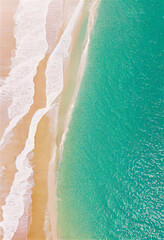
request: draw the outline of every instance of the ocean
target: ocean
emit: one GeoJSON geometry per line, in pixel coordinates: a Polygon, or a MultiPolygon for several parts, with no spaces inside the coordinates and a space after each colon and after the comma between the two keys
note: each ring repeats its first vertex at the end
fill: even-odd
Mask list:
{"type": "Polygon", "coordinates": [[[163,57],[162,53],[164,40],[163,17],[164,4],[163,0],[101,0],[98,11],[96,23],[92,32],[87,64],[73,112],[64,144],[62,159],[59,166],[57,187],[58,203],[58,229],[60,238],[66,240],[125,240],[164,239],[164,222],[163,205],[164,199],[163,190],[164,184],[163,153],[163,85],[163,57]]]}

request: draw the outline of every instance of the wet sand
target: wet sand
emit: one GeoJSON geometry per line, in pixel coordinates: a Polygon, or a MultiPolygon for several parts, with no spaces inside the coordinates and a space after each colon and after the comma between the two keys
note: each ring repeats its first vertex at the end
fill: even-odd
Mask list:
{"type": "Polygon", "coordinates": [[[39,240],[45,239],[44,225],[45,215],[48,198],[48,189],[47,184],[48,172],[49,162],[51,158],[53,145],[53,137],[50,128],[50,122],[49,117],[45,116],[44,116],[38,125],[38,129],[35,138],[35,143],[34,156],[31,162],[33,166],[34,174],[34,179],[35,185],[32,190],[32,221],[28,234],[28,239],[30,240],[41,239],[39,240]]]}
{"type": "Polygon", "coordinates": [[[80,54],[81,50],[79,47],[78,41],[78,37],[81,27],[82,23],[83,23],[86,16],[86,9],[84,9],[83,13],[78,23],[75,31],[74,31],[72,44],[69,61],[66,68],[64,75],[64,85],[63,90],[60,97],[59,114],[56,128],[57,130],[57,136],[55,136],[56,142],[56,153],[52,162],[50,166],[48,183],[49,189],[49,200],[48,205],[50,213],[51,230],[52,234],[52,239],[58,239],[57,226],[56,227],[57,221],[57,198],[56,194],[57,186],[57,180],[58,158],[58,148],[60,144],[60,142],[62,138],[66,113],[75,89],[79,63],[80,61],[80,54]]]}
{"type": "Polygon", "coordinates": [[[0,76],[4,78],[8,75],[10,71],[11,59],[14,55],[14,52],[16,48],[16,42],[14,36],[14,28],[15,26],[13,17],[14,17],[17,7],[19,1],[17,0],[12,0],[14,1],[8,0],[0,0],[0,50],[1,54],[0,63],[0,76]]]}
{"type": "MultiPolygon", "coordinates": [[[[14,17],[18,4],[18,0],[12,0],[14,1],[8,0],[0,0],[0,54],[0,86],[5,82],[5,78],[9,75],[11,67],[11,58],[14,56],[16,48],[16,41],[14,37],[14,30],[15,26],[13,17],[14,17]]],[[[11,100],[9,96],[5,97],[4,95],[3,98],[0,102],[0,138],[1,138],[3,134],[5,129],[8,125],[9,121],[8,117],[7,110],[11,103],[11,100]]]]}
{"type": "MultiPolygon", "coordinates": [[[[2,166],[6,167],[5,168],[3,175],[1,179],[1,185],[4,188],[0,189],[1,201],[1,205],[5,205],[5,200],[7,196],[8,195],[13,182],[16,171],[16,169],[15,162],[17,157],[21,152],[24,149],[26,140],[28,136],[29,128],[33,114],[37,111],[37,109],[44,107],[46,105],[45,82],[45,75],[44,75],[46,64],[45,64],[47,60],[48,56],[46,56],[46,58],[40,62],[36,76],[34,78],[35,89],[34,102],[26,116],[25,116],[13,130],[11,134],[12,136],[9,141],[0,152],[1,167],[2,166]]],[[[0,217],[0,222],[2,219],[2,210],[1,208],[0,217]]]]}
{"type": "Polygon", "coordinates": [[[70,60],[66,68],[64,75],[64,86],[61,95],[58,123],[58,134],[56,140],[57,147],[59,147],[63,133],[64,129],[64,126],[68,109],[74,93],[77,80],[78,71],[80,62],[83,44],[84,38],[86,36],[82,36],[82,39],[78,39],[78,38],[82,24],[86,21],[87,21],[88,12],[87,10],[87,6],[85,6],[81,18],[75,31],[74,30],[71,52],[70,60]]]}
{"type": "MultiPolygon", "coordinates": [[[[87,17],[88,2],[83,10],[83,12],[74,32],[70,51],[71,55],[64,74],[64,87],[62,93],[55,102],[57,103],[60,99],[59,118],[51,109],[51,114],[49,113],[42,117],[38,125],[35,137],[35,147],[33,151],[34,155],[30,161],[33,167],[34,173],[34,186],[32,189],[32,205],[28,212],[29,216],[28,223],[29,229],[27,238],[26,233],[28,231],[22,231],[20,224],[12,240],[26,240],[24,239],[34,240],[38,239],[40,240],[45,239],[45,234],[47,234],[47,239],[58,239],[56,226],[57,220],[57,208],[56,185],[58,164],[58,149],[56,155],[52,160],[52,156],[55,149],[55,146],[59,147],[63,135],[66,116],[76,88],[76,84],[82,49],[82,45],[78,46],[78,37],[82,24],[87,17]],[[56,125],[52,127],[55,117],[59,122],[59,123],[56,129],[56,125]],[[45,220],[46,212],[48,215],[46,222],[45,220]],[[45,225],[47,220],[47,228],[45,225]],[[56,145],[54,139],[56,138],[56,145]]],[[[2,183],[3,189],[1,189],[1,205],[5,205],[5,200],[10,190],[16,171],[15,161],[17,157],[25,147],[25,143],[27,138],[32,117],[37,110],[46,106],[46,82],[45,71],[49,55],[46,55],[44,59],[39,63],[36,76],[34,78],[35,89],[34,102],[29,111],[19,123],[12,131],[13,136],[10,138],[10,142],[3,148],[0,154],[1,160],[1,166],[4,166],[5,168],[1,183],[2,183]]],[[[60,40],[61,35],[66,26],[66,21],[61,28],[56,43],[60,40]]],[[[69,13],[67,17],[69,19],[69,13]]],[[[5,108],[6,106],[1,106],[5,108]]]]}

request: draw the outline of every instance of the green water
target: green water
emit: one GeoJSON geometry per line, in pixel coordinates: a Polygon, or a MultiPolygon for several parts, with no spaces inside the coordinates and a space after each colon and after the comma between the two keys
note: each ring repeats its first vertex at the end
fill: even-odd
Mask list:
{"type": "Polygon", "coordinates": [[[164,176],[162,157],[163,157],[163,144],[162,140],[163,128],[162,114],[163,100],[162,90],[163,86],[163,58],[162,54],[163,44],[163,20],[164,0],[102,0],[99,8],[97,21],[92,35],[87,66],[78,97],[64,146],[63,159],[59,167],[58,196],[61,200],[58,201],[58,228],[61,239],[68,240],[88,240],[92,239],[107,240],[132,239],[136,240],[151,239],[164,239],[164,214],[163,209],[164,196],[162,191],[164,176]]]}

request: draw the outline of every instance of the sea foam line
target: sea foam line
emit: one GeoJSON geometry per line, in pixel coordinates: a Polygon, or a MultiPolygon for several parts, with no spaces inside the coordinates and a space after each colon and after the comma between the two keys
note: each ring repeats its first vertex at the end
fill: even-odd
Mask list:
{"type": "MultiPolygon", "coordinates": [[[[14,181],[9,194],[6,200],[6,204],[2,207],[3,211],[3,220],[0,224],[4,231],[4,236],[3,240],[7,240],[11,239],[16,231],[19,224],[19,220],[24,212],[24,208],[25,196],[29,190],[34,186],[27,181],[33,175],[33,171],[28,159],[27,156],[34,148],[35,144],[35,136],[37,129],[38,124],[41,119],[50,109],[54,105],[53,103],[62,90],[63,86],[63,71],[60,77],[55,82],[56,86],[53,85],[53,93],[52,90],[52,80],[54,80],[54,73],[57,69],[61,70],[61,63],[63,68],[64,61],[69,54],[69,50],[71,42],[71,35],[79,13],[83,5],[83,0],[81,0],[77,7],[75,12],[57,47],[58,50],[55,49],[48,60],[46,72],[47,80],[47,103],[46,108],[40,109],[35,113],[32,119],[30,126],[28,138],[25,147],[21,153],[16,160],[16,167],[18,171],[15,175],[14,181]],[[54,58],[59,56],[58,61],[56,60],[54,65],[54,58]],[[68,40],[67,44],[63,45],[67,40],[68,40]],[[63,59],[60,57],[63,56],[63,59]],[[62,48],[64,48],[64,52],[62,48]],[[60,58],[60,65],[59,63],[60,58]]],[[[26,197],[30,197],[28,194],[26,197]]]]}
{"type": "Polygon", "coordinates": [[[37,111],[34,115],[31,122],[28,136],[25,147],[16,160],[16,168],[18,171],[15,175],[15,177],[8,196],[7,197],[5,201],[7,203],[2,207],[3,213],[3,221],[0,222],[0,226],[3,228],[4,232],[4,236],[3,240],[8,240],[12,239],[13,236],[17,229],[19,222],[20,217],[23,215],[24,211],[24,203],[27,199],[28,197],[30,201],[31,195],[31,191],[30,193],[30,197],[28,193],[29,191],[34,186],[28,181],[33,175],[33,170],[31,164],[30,166],[29,158],[26,156],[34,149],[35,143],[35,136],[37,129],[38,123],[39,123],[41,119],[50,108],[42,108],[37,111]]]}
{"type": "Polygon", "coordinates": [[[64,132],[62,138],[59,149],[59,159],[61,160],[62,158],[64,143],[66,135],[68,131],[69,124],[71,120],[72,115],[74,108],[75,103],[80,87],[81,81],[83,77],[85,71],[86,63],[87,65],[88,52],[90,41],[91,35],[95,22],[96,18],[97,10],[101,1],[102,0],[93,0],[92,3],[90,10],[89,17],[88,25],[87,29],[86,38],[85,38],[83,50],[80,62],[77,80],[77,83],[75,91],[69,109],[67,113],[65,124],[64,132]]]}
{"type": "MultiPolygon", "coordinates": [[[[54,213],[56,213],[57,215],[56,208],[56,203],[55,206],[51,203],[53,202],[55,203],[56,202],[55,197],[56,199],[56,190],[52,191],[51,181],[53,181],[53,177],[54,175],[53,171],[55,168],[56,152],[57,148],[55,147],[53,154],[53,155],[49,164],[49,173],[48,178],[49,176],[48,185],[48,202],[47,209],[45,217],[45,225],[44,223],[45,228],[45,232],[47,236],[47,239],[49,239],[49,237],[52,237],[52,239],[57,239],[56,230],[56,222],[57,220],[55,215],[54,217],[54,213]],[[47,229],[49,226],[48,222],[49,223],[51,224],[51,233],[48,232],[47,229]]],[[[86,63],[87,58],[87,54],[90,41],[90,37],[92,29],[94,25],[95,15],[93,17],[93,12],[95,13],[96,8],[97,9],[99,1],[93,1],[90,12],[89,22],[87,30],[87,35],[85,40],[84,49],[84,50],[82,54],[80,66],[80,70],[78,75],[79,81],[82,78],[86,63]]],[[[76,93],[74,97],[74,101],[76,97],[78,92],[76,88],[76,93]]],[[[60,39],[64,39],[64,35],[63,37],[60,39]]],[[[51,98],[50,101],[51,103],[51,98]]]]}
{"type": "MultiPolygon", "coordinates": [[[[50,105],[54,103],[54,93],[55,89],[58,89],[58,91],[62,91],[63,87],[64,70],[69,59],[70,51],[71,44],[73,31],[77,22],[80,17],[80,14],[84,5],[84,0],[80,0],[77,6],[76,7],[72,17],[63,34],[62,35],[60,40],[56,47],[49,58],[46,71],[47,83],[46,87],[47,87],[46,91],[47,99],[47,105],[50,105]]],[[[55,197],[55,189],[53,192],[50,183],[52,179],[51,179],[54,175],[54,173],[52,173],[52,169],[54,168],[56,155],[56,146],[55,146],[53,155],[51,159],[49,164],[48,181],[48,210],[47,208],[48,213],[46,214],[44,226],[45,226],[45,232],[47,236],[52,236],[52,239],[56,239],[57,240],[56,225],[56,216],[55,218],[56,211],[55,207],[52,203],[55,197]],[[47,220],[51,225],[51,233],[48,232],[46,228],[47,224],[47,220]]],[[[58,115],[58,113],[55,114],[58,115]]]]}
{"type": "Polygon", "coordinates": [[[30,164],[28,159],[27,154],[33,150],[34,146],[34,138],[37,128],[38,123],[45,112],[45,109],[39,109],[34,115],[30,126],[29,135],[24,149],[18,157],[17,156],[16,163],[16,167],[18,171],[15,175],[15,177],[9,194],[6,199],[6,204],[2,207],[3,211],[3,220],[0,224],[4,231],[4,240],[8,240],[12,239],[13,236],[17,229],[19,222],[20,217],[23,215],[24,211],[24,206],[25,198],[32,198],[26,193],[32,188],[33,184],[32,184],[27,180],[32,177],[33,173],[33,170],[30,164]]]}
{"type": "Polygon", "coordinates": [[[33,79],[36,74],[38,65],[40,61],[44,58],[46,50],[48,49],[48,46],[46,38],[46,28],[45,30],[47,11],[48,13],[48,7],[50,0],[35,1],[27,0],[20,0],[14,19],[16,25],[15,29],[16,47],[16,56],[12,59],[11,70],[9,75],[6,79],[5,83],[0,89],[0,98],[2,101],[4,96],[8,96],[12,97],[12,103],[8,109],[8,115],[10,120],[9,124],[4,133],[0,142],[0,147],[5,143],[5,138],[8,134],[17,124],[22,117],[29,111],[30,107],[33,103],[34,89],[34,84],[33,79]]]}
{"type": "MultiPolygon", "coordinates": [[[[31,153],[35,146],[35,136],[37,129],[38,124],[43,116],[55,105],[52,105],[45,108],[40,109],[33,115],[32,120],[30,126],[28,137],[26,141],[25,147],[21,153],[20,153],[16,159],[16,168],[18,171],[15,175],[14,180],[9,193],[5,201],[6,202],[4,206],[2,206],[3,214],[3,221],[0,222],[0,226],[3,228],[4,232],[4,236],[3,240],[8,240],[12,239],[13,236],[16,231],[19,224],[19,220],[23,214],[24,212],[25,202],[30,201],[31,201],[31,190],[33,186],[33,181],[32,183],[28,181],[31,177],[33,180],[33,170],[31,165],[27,156],[30,152],[31,153]]],[[[54,97],[57,97],[60,92],[61,91],[55,93],[54,97]]]]}
{"type": "MultiPolygon", "coordinates": [[[[45,26],[48,7],[50,0],[34,1],[20,0],[15,17],[16,28],[15,35],[17,48],[16,55],[12,60],[12,69],[9,76],[6,80],[6,82],[0,89],[1,98],[3,99],[3,96],[12,96],[12,103],[8,110],[9,119],[11,120],[1,140],[0,144],[3,144],[8,133],[16,126],[19,121],[28,111],[33,102],[34,88],[33,78],[36,73],[38,64],[42,58],[43,58],[48,47],[46,39],[46,35],[45,26]]],[[[19,217],[23,211],[23,205],[18,205],[19,201],[16,199],[17,202],[14,203],[19,211],[17,213],[12,206],[12,196],[17,196],[19,200],[24,201],[24,196],[26,192],[26,198],[32,196],[27,194],[34,184],[27,180],[32,176],[33,172],[29,163],[29,159],[25,157],[25,153],[28,149],[28,142],[26,142],[26,147],[17,158],[17,169],[18,171],[15,176],[15,181],[10,189],[10,193],[6,199],[6,203],[3,207],[3,221],[0,223],[4,230],[4,239],[9,240],[13,234],[19,217]],[[20,172],[18,164],[19,161],[25,162],[20,172]],[[24,173],[24,178],[22,181],[22,176],[24,173]],[[16,188],[19,184],[19,190],[16,188]],[[22,195],[18,195],[20,191],[22,195]]]]}
{"type": "Polygon", "coordinates": [[[57,42],[57,39],[63,23],[63,16],[64,12],[63,5],[63,0],[51,0],[51,2],[48,9],[46,25],[47,39],[48,44],[49,48],[48,47],[47,53],[52,53],[52,52],[54,49],[57,42]]]}
{"type": "MultiPolygon", "coordinates": [[[[3,228],[4,232],[4,236],[3,240],[8,240],[12,239],[13,236],[16,231],[19,224],[19,220],[23,214],[25,205],[24,206],[25,201],[29,200],[30,202],[31,198],[31,191],[30,191],[33,186],[33,183],[30,183],[28,180],[33,177],[33,170],[31,164],[30,166],[29,158],[26,156],[33,150],[35,146],[35,136],[37,129],[38,124],[43,116],[55,105],[52,105],[45,108],[40,109],[34,114],[31,122],[28,136],[25,147],[18,157],[16,159],[16,168],[18,171],[15,175],[14,180],[9,193],[5,201],[7,203],[2,207],[3,213],[3,221],[0,222],[0,226],[3,228]]],[[[58,92],[58,95],[56,92],[55,96],[57,97],[60,92],[58,92]]]]}
{"type": "Polygon", "coordinates": [[[46,89],[47,101],[47,105],[51,105],[53,103],[54,99],[54,91],[63,88],[63,71],[64,69],[69,56],[69,51],[71,43],[72,37],[72,33],[77,20],[79,16],[78,16],[83,6],[84,2],[84,0],[80,0],[70,21],[66,29],[62,35],[60,40],[56,47],[52,53],[48,61],[46,72],[47,82],[46,89]],[[59,87],[59,83],[60,81],[60,85],[59,87]]]}

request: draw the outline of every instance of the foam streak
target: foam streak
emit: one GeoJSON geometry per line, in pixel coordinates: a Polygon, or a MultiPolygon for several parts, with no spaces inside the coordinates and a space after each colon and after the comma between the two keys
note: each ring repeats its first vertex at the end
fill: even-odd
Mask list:
{"type": "Polygon", "coordinates": [[[27,0],[20,0],[17,11],[15,17],[15,21],[16,27],[15,31],[16,45],[17,47],[16,52],[16,56],[13,58],[12,63],[10,75],[6,79],[5,84],[1,87],[0,92],[0,99],[4,100],[3,99],[4,95],[12,98],[12,103],[8,110],[8,115],[10,120],[9,125],[6,129],[0,142],[0,146],[5,142],[5,138],[10,131],[14,128],[22,117],[29,111],[30,107],[33,103],[34,90],[34,86],[33,79],[36,74],[38,63],[43,59],[48,46],[46,39],[46,29],[45,29],[48,7],[50,0],[35,1],[27,0]]]}

